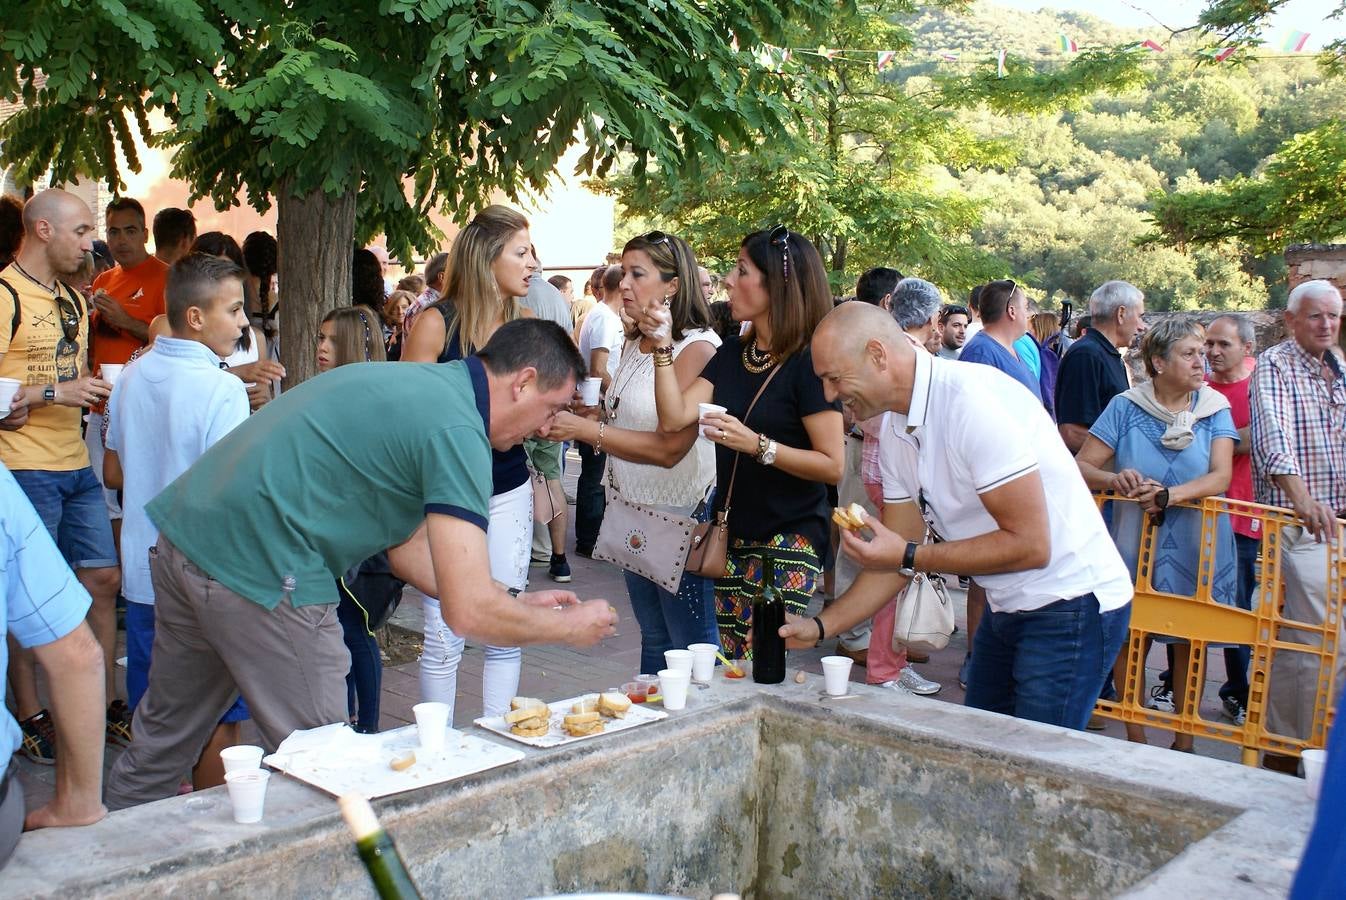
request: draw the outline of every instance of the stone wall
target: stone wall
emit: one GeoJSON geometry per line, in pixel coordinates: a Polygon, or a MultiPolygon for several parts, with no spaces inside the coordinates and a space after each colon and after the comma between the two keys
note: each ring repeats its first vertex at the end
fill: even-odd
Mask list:
{"type": "Polygon", "coordinates": [[[1291,290],[1304,281],[1322,279],[1330,281],[1346,294],[1346,244],[1297,244],[1287,248],[1284,255],[1289,270],[1288,277],[1288,285],[1291,290]]]}

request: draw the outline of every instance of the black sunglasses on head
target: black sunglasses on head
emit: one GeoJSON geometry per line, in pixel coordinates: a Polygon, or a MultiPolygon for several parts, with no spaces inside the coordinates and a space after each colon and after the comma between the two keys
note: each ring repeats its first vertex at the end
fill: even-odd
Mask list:
{"type": "Polygon", "coordinates": [[[780,248],[782,253],[783,279],[788,283],[789,273],[789,243],[790,233],[786,227],[782,224],[771,229],[768,235],[769,242],[771,246],[780,248]]]}
{"type": "Polygon", "coordinates": [[[667,245],[672,252],[676,253],[676,249],[669,235],[664,232],[657,230],[641,235],[641,239],[648,243],[655,244],[663,243],[667,245]]]}

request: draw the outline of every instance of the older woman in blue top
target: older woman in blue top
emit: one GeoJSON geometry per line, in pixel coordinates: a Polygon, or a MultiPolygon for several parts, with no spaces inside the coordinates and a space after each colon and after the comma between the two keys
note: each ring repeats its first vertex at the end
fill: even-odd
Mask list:
{"type": "MultiPolygon", "coordinates": [[[[1226,398],[1204,384],[1204,330],[1194,318],[1178,317],[1159,323],[1146,333],[1140,349],[1150,380],[1115,397],[1092,426],[1076,460],[1091,489],[1111,490],[1138,502],[1114,504],[1110,531],[1134,577],[1139,559],[1143,520],[1146,516],[1160,526],[1150,556],[1150,583],[1155,591],[1182,596],[1196,595],[1200,564],[1202,517],[1200,510],[1169,508],[1183,502],[1224,494],[1231,480],[1234,447],[1238,437],[1226,398]]],[[[1222,514],[1218,520],[1210,595],[1218,602],[1232,604],[1237,594],[1236,556],[1231,522],[1222,514]]],[[[1174,674],[1187,669],[1187,645],[1175,645],[1174,674]]],[[[1192,736],[1177,735],[1173,748],[1191,752],[1192,736]]],[[[1128,724],[1128,739],[1145,742],[1143,729],[1128,724]]]]}

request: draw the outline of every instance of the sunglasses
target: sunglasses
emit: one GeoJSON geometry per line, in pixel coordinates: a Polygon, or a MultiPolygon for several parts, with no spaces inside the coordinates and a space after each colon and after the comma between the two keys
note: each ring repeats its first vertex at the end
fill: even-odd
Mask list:
{"type": "Polygon", "coordinates": [[[56,301],[60,315],[63,333],[66,341],[72,344],[76,343],[79,331],[80,315],[78,311],[63,294],[58,291],[56,301]]]}
{"type": "Polygon", "coordinates": [[[659,230],[655,230],[642,235],[640,239],[652,244],[666,244],[676,257],[676,249],[669,235],[659,230]]]}
{"type": "Polygon", "coordinates": [[[789,243],[790,233],[786,227],[782,224],[771,229],[768,236],[770,246],[781,248],[782,257],[783,279],[788,282],[789,275],[789,243]]]}

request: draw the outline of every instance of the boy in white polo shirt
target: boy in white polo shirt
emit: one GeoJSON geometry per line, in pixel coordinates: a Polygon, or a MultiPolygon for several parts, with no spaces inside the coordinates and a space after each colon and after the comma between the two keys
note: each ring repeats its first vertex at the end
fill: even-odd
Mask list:
{"type": "Polygon", "coordinates": [[[830,313],[817,330],[812,345],[814,365],[829,400],[838,397],[861,419],[886,411],[880,445],[885,510],[882,522],[868,518],[875,537],[869,542],[844,531],[842,548],[866,569],[852,587],[819,617],[791,622],[781,632],[796,641],[814,642],[865,617],[902,588],[916,572],[965,571],[985,587],[990,610],[977,631],[967,692],[966,705],[1075,729],[1083,729],[1127,632],[1133,584],[1077,467],[1040,402],[1001,371],[914,352],[890,317],[871,307],[848,303],[830,313]],[[921,543],[927,525],[942,542],[921,543]]]}
{"type": "MultiPolygon", "coordinates": [[[[110,401],[104,473],[106,486],[123,490],[124,521],[121,536],[124,594],[128,602],[126,615],[128,704],[134,710],[145,691],[155,630],[155,601],[150,572],[150,553],[159,533],[144,511],[146,504],[187,469],[212,445],[248,418],[249,405],[244,382],[220,368],[220,359],[231,352],[248,321],[244,312],[243,270],[228,259],[196,253],[177,261],[168,273],[165,294],[171,335],[157,338],[151,351],[130,365],[115,385],[110,401]]],[[[240,698],[223,718],[192,772],[196,789],[224,783],[218,750],[238,742],[238,723],[249,716],[240,698]]]]}

